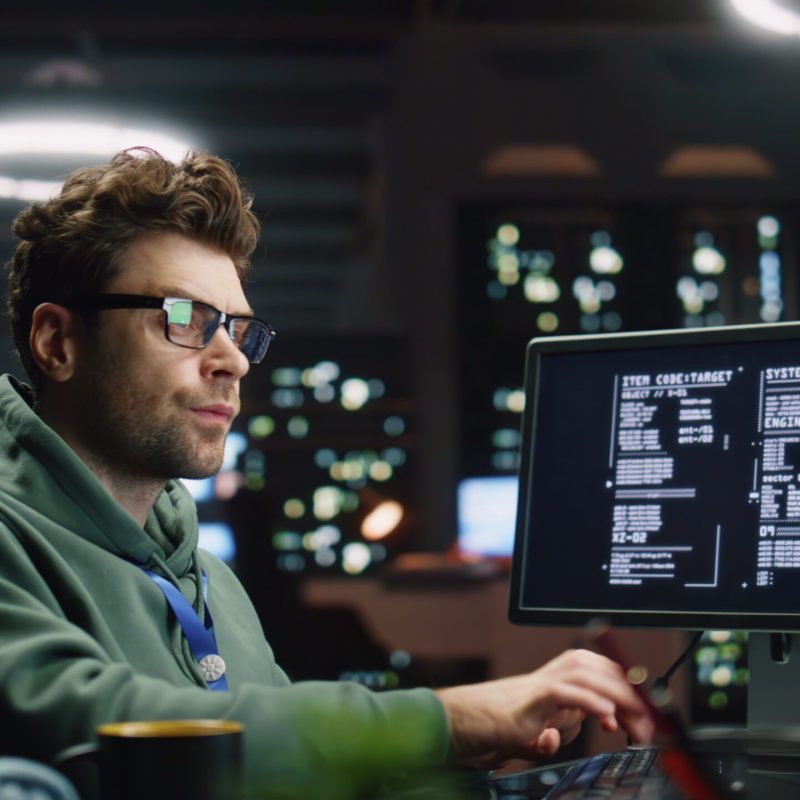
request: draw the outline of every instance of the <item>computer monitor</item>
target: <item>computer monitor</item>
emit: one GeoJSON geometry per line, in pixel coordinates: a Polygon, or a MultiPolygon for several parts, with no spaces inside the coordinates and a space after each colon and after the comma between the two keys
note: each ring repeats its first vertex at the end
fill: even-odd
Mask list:
{"type": "Polygon", "coordinates": [[[464,478],[458,483],[457,498],[458,535],[457,540],[459,553],[466,556],[510,559],[513,549],[518,488],[518,479],[516,475],[495,475],[464,478]]]}
{"type": "Polygon", "coordinates": [[[580,623],[600,614],[616,625],[697,629],[716,627],[771,631],[800,631],[800,323],[680,331],[534,339],[528,350],[520,500],[512,581],[511,619],[525,623],[580,623]]]}
{"type": "Polygon", "coordinates": [[[510,620],[524,624],[582,624],[600,616],[614,625],[684,629],[730,628],[766,632],[800,632],[800,323],[536,339],[528,346],[519,500],[510,589],[510,620]]]}
{"type": "Polygon", "coordinates": [[[226,562],[234,561],[236,554],[236,542],[233,530],[230,525],[220,522],[200,522],[198,528],[199,532],[198,546],[226,562]]]}

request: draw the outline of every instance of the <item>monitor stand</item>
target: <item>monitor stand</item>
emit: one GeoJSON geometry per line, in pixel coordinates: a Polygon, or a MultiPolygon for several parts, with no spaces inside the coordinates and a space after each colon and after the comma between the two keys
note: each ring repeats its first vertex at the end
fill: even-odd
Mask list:
{"type": "Polygon", "coordinates": [[[749,679],[746,729],[709,729],[694,739],[694,750],[710,775],[720,782],[723,797],[754,798],[774,800],[796,800],[800,773],[800,646],[800,634],[779,634],[758,633],[750,635],[748,642],[749,679]]]}
{"type": "Polygon", "coordinates": [[[747,702],[747,728],[750,733],[776,732],[787,728],[800,726],[800,634],[782,634],[754,633],[748,637],[748,657],[749,679],[747,702]]]}

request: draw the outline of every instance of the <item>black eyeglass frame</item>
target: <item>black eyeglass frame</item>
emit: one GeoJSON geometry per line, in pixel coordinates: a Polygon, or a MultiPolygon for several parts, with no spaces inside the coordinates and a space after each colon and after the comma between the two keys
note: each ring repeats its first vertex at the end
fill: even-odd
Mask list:
{"type": "Polygon", "coordinates": [[[277,334],[270,324],[258,318],[244,315],[230,315],[204,302],[185,297],[155,297],[144,295],[108,293],[103,293],[80,298],[67,306],[77,311],[89,311],[131,308],[155,309],[164,310],[164,332],[166,340],[178,346],[190,349],[203,349],[211,342],[219,327],[224,327],[229,337],[245,355],[251,364],[258,364],[263,360],[272,340],[277,334]],[[170,317],[170,313],[174,305],[179,302],[207,308],[217,316],[216,325],[209,324],[203,332],[203,343],[198,346],[175,341],[170,336],[170,317]],[[240,347],[230,327],[238,321],[242,321],[255,326],[265,337],[256,355],[252,358],[240,347]]]}

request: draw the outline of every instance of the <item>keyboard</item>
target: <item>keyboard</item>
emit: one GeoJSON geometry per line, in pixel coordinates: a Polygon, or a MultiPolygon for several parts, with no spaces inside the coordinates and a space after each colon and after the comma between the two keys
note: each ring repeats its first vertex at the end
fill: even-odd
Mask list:
{"type": "Polygon", "coordinates": [[[523,772],[503,777],[495,777],[491,781],[497,800],[526,800],[537,798],[544,800],[684,800],[682,795],[674,788],[656,766],[657,748],[633,748],[628,750],[602,754],[588,758],[575,764],[563,776],[553,775],[554,785],[542,787],[542,778],[548,774],[540,769],[529,772],[523,772]]]}

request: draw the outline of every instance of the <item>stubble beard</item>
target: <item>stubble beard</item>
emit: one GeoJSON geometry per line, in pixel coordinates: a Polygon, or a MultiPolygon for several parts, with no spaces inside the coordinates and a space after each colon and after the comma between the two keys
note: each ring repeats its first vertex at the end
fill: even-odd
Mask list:
{"type": "Polygon", "coordinates": [[[90,360],[89,379],[82,397],[79,420],[79,436],[99,469],[116,476],[117,482],[128,483],[157,482],[162,483],[175,478],[205,478],[218,473],[223,461],[225,438],[229,427],[203,425],[193,421],[191,408],[223,401],[229,398],[196,398],[197,392],[183,388],[168,394],[151,375],[133,372],[114,355],[99,348],[90,360]]]}

